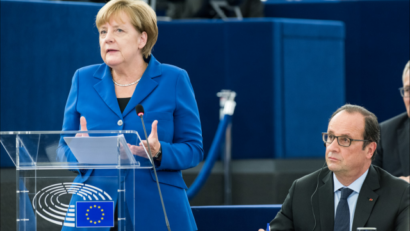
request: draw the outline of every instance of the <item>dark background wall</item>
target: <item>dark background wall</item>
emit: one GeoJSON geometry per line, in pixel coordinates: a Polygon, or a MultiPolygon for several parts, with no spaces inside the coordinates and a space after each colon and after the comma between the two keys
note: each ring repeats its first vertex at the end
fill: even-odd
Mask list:
{"type": "Polygon", "coordinates": [[[342,23],[334,21],[302,20],[269,18],[227,22],[207,20],[203,21],[191,20],[159,23],[160,36],[153,54],[164,63],[172,63],[187,70],[195,90],[202,122],[205,151],[207,152],[218,122],[218,100],[214,94],[224,88],[237,91],[237,105],[233,119],[233,136],[232,153],[234,159],[273,158],[308,158],[323,156],[323,146],[320,140],[320,135],[326,128],[329,115],[338,107],[345,102],[344,87],[344,29],[342,23]],[[302,136],[305,138],[294,142],[295,136],[302,136]],[[322,97],[331,93],[333,97],[322,97]],[[299,147],[310,147],[303,150],[299,147]]]}
{"type": "MultiPolygon", "coordinates": [[[[98,33],[94,25],[95,16],[102,4],[82,3],[80,9],[77,3],[45,2],[1,1],[1,53],[0,60],[1,64],[0,73],[1,80],[0,90],[1,114],[0,131],[61,130],[65,104],[71,84],[71,79],[76,69],[80,67],[103,62],[99,54],[98,33]]],[[[0,147],[1,153],[0,157],[1,166],[14,166],[4,150],[0,147]]]]}
{"type": "MultiPolygon", "coordinates": [[[[333,44],[327,52],[325,48],[334,41],[328,36],[321,40],[320,33],[311,37],[305,29],[303,36],[286,34],[278,23],[268,19],[251,20],[240,23],[209,20],[176,21],[169,23],[159,22],[159,41],[152,52],[161,62],[173,64],[188,70],[197,96],[203,128],[205,152],[209,149],[218,122],[219,112],[219,103],[215,93],[224,88],[229,88],[238,92],[238,104],[234,120],[234,158],[320,157],[322,153],[318,145],[302,149],[312,151],[299,154],[300,147],[285,138],[297,135],[301,126],[308,124],[319,130],[313,131],[307,126],[302,132],[314,134],[326,128],[326,122],[315,122],[299,116],[305,114],[314,119],[319,113],[309,110],[316,106],[317,98],[329,99],[336,98],[345,102],[362,105],[376,113],[381,122],[404,111],[404,105],[397,89],[401,86],[401,75],[404,64],[409,58],[409,1],[340,1],[310,3],[296,2],[281,4],[265,3],[265,13],[267,17],[276,17],[342,20],[347,31],[337,38],[346,38],[343,45],[333,44]],[[336,68],[331,62],[334,58],[334,45],[346,53],[336,68]],[[308,55],[318,53],[315,43],[323,49],[320,57],[327,57],[327,62],[308,55]],[[322,83],[329,78],[339,79],[346,76],[343,82],[332,81],[332,86],[322,83]],[[259,141],[261,136],[265,142],[263,148],[251,146],[259,141]],[[251,119],[247,118],[248,107],[257,110],[251,119]],[[283,38],[275,40],[275,35],[283,38]],[[283,53],[287,55],[279,59],[283,53]]],[[[1,119],[0,130],[59,130],[72,75],[77,68],[100,62],[97,31],[94,25],[95,16],[102,4],[59,2],[37,2],[1,1],[1,119]]],[[[1,166],[11,166],[8,156],[1,150],[1,166]]],[[[326,111],[337,108],[341,103],[329,103],[326,111]]],[[[313,142],[320,146],[320,141],[311,136],[305,142],[313,142]]]]}
{"type": "Polygon", "coordinates": [[[410,31],[410,8],[408,0],[368,1],[325,1],[305,2],[266,1],[265,6],[265,17],[279,17],[309,19],[338,20],[344,22],[346,31],[345,50],[346,102],[363,106],[376,114],[380,122],[399,114],[405,111],[404,103],[397,88],[402,87],[402,72],[406,63],[409,59],[410,31]]]}

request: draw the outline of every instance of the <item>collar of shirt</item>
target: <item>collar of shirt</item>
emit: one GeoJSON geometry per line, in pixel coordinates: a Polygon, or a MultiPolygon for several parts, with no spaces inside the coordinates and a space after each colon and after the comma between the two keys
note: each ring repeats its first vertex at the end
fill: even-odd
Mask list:
{"type": "Polygon", "coordinates": [[[361,188],[369,170],[368,170],[363,174],[351,184],[349,186],[345,186],[338,181],[338,180],[334,173],[333,175],[334,185],[334,192],[335,192],[344,187],[346,187],[352,189],[354,192],[359,193],[361,189],[361,188]]]}

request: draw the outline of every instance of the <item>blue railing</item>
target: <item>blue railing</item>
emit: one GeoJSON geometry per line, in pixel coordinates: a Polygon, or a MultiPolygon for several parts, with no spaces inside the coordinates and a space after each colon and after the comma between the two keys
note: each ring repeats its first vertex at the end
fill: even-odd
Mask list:
{"type": "Polygon", "coordinates": [[[215,163],[218,158],[219,154],[220,146],[223,143],[227,127],[231,121],[232,115],[225,114],[223,118],[220,122],[209,152],[204,164],[199,174],[193,183],[187,191],[188,199],[193,199],[203,186],[208,178],[215,163]]]}

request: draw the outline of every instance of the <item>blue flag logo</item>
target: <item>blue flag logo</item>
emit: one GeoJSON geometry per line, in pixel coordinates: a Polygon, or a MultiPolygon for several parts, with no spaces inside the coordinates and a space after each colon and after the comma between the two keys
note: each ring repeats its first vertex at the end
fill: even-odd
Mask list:
{"type": "Polygon", "coordinates": [[[99,202],[95,201],[77,201],[76,204],[76,217],[77,227],[114,227],[114,201],[103,201],[99,202]]]}

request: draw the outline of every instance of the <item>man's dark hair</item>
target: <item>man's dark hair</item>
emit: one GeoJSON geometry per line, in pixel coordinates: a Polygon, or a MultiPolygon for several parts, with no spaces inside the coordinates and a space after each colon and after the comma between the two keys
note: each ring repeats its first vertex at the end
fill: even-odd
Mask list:
{"type": "MultiPolygon", "coordinates": [[[[329,121],[337,114],[342,111],[345,111],[350,114],[355,112],[359,113],[364,116],[365,122],[365,126],[364,130],[363,139],[369,141],[364,141],[363,146],[363,150],[370,142],[375,142],[379,145],[380,137],[380,129],[379,124],[377,118],[374,114],[363,107],[357,105],[345,104],[345,105],[336,110],[331,116],[329,121]]],[[[373,161],[377,153],[376,149],[372,157],[373,161]]]]}

